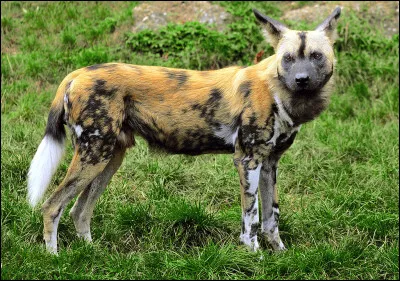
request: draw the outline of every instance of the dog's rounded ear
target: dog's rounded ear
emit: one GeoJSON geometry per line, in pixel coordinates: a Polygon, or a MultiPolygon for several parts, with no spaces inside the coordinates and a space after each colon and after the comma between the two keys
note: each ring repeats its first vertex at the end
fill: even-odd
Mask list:
{"type": "Polygon", "coordinates": [[[271,45],[275,50],[277,45],[279,41],[282,37],[282,35],[288,28],[283,24],[261,13],[261,12],[254,8],[253,12],[258,21],[263,24],[264,28],[263,32],[266,39],[271,45]]]}
{"type": "Polygon", "coordinates": [[[341,13],[341,9],[340,7],[336,7],[332,14],[327,17],[315,30],[318,31],[323,31],[333,44],[335,42],[337,35],[336,28],[338,19],[339,19],[341,13]]]}

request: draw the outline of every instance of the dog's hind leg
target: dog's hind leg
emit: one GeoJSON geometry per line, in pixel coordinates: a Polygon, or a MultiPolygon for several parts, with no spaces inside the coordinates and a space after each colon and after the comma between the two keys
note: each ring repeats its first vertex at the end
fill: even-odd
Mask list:
{"type": "MultiPolygon", "coordinates": [[[[64,209],[69,202],[89,185],[105,168],[110,161],[111,155],[106,157],[100,156],[98,154],[95,147],[86,147],[79,144],[75,146],[75,152],[66,176],[62,182],[52,194],[48,200],[43,204],[42,209],[44,225],[44,238],[47,250],[52,253],[57,253],[57,230],[59,221],[64,209]]],[[[102,147],[103,151],[106,147],[111,153],[114,149],[115,140],[112,145],[104,146],[102,147]]]]}
{"type": "Polygon", "coordinates": [[[122,163],[126,150],[125,146],[116,145],[113,156],[103,171],[82,191],[74,205],[70,210],[70,214],[74,222],[78,237],[82,237],[86,241],[90,242],[92,241],[90,228],[90,224],[93,213],[94,208],[97,200],[105,190],[112,177],[119,168],[122,163]]]}

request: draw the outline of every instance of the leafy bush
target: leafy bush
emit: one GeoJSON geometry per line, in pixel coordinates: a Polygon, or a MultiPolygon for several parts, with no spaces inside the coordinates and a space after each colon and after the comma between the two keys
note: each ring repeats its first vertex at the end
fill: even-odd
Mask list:
{"type": "Polygon", "coordinates": [[[184,24],[170,24],[155,31],[146,29],[136,33],[126,33],[126,44],[133,52],[137,52],[141,54],[151,53],[160,55],[160,57],[167,57],[173,61],[172,65],[178,67],[183,67],[202,70],[207,69],[215,69],[234,64],[244,65],[245,64],[251,64],[257,52],[261,50],[265,50],[267,54],[272,54],[272,48],[265,43],[261,32],[261,27],[257,24],[252,11],[252,7],[257,5],[257,7],[265,11],[275,15],[280,14],[280,10],[276,8],[276,6],[264,3],[260,8],[259,4],[244,2],[216,2],[223,6],[235,17],[235,21],[227,25],[225,33],[219,32],[211,29],[204,25],[197,22],[187,22],[184,24]]]}
{"type": "Polygon", "coordinates": [[[199,69],[219,68],[231,64],[233,59],[241,57],[243,50],[245,46],[236,46],[232,48],[230,42],[227,37],[216,31],[210,30],[202,24],[195,22],[187,22],[184,24],[169,24],[157,31],[148,30],[144,30],[140,32],[128,34],[126,42],[133,52],[137,52],[141,54],[151,53],[160,55],[160,57],[167,57],[172,60],[176,61],[178,67],[196,68],[199,69]],[[180,65],[179,61],[183,62],[180,65]]]}

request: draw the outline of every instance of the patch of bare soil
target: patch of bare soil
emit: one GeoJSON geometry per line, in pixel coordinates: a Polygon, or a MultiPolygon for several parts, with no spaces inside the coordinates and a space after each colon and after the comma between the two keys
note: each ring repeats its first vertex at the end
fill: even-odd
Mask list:
{"type": "Polygon", "coordinates": [[[215,24],[218,31],[223,31],[227,23],[231,20],[231,15],[218,5],[214,5],[207,1],[145,1],[133,8],[133,14],[135,21],[135,23],[132,29],[133,32],[139,31],[146,28],[154,30],[169,23],[184,23],[190,21],[197,21],[201,23],[211,24],[215,24]]]}
{"type": "Polygon", "coordinates": [[[390,37],[395,34],[399,34],[399,2],[395,1],[333,1],[335,2],[327,1],[319,1],[314,4],[305,6],[297,9],[290,9],[299,4],[295,2],[290,2],[286,4],[283,10],[286,10],[281,20],[304,20],[307,22],[316,22],[321,21],[334,10],[336,6],[342,7],[344,17],[347,10],[352,10],[360,14],[360,17],[364,18],[368,18],[371,24],[382,30],[384,34],[390,37]]]}

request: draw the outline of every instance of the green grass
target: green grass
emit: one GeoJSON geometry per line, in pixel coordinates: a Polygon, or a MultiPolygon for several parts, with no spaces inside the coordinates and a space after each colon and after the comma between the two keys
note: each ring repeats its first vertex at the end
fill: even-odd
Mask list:
{"type": "MultiPolygon", "coordinates": [[[[294,144],[281,159],[278,179],[281,215],[281,236],[289,251],[274,254],[262,241],[264,258],[250,252],[239,243],[240,223],[239,180],[230,155],[205,155],[194,157],[179,155],[166,156],[150,153],[145,141],[139,138],[135,147],[129,151],[122,166],[97,204],[92,222],[93,244],[89,245],[77,239],[72,221],[68,215],[69,205],[59,225],[59,257],[52,256],[45,251],[42,239],[42,218],[39,209],[31,210],[26,201],[26,175],[31,160],[44,133],[49,107],[59,83],[72,70],[87,65],[111,61],[196,69],[218,68],[233,64],[250,65],[258,51],[265,49],[267,57],[273,51],[262,39],[262,35],[251,13],[251,8],[255,7],[277,19],[283,15],[283,6],[273,2],[218,2],[234,16],[235,21],[227,26],[228,31],[221,34],[198,23],[165,26],[159,32],[143,31],[137,34],[130,33],[134,2],[1,2],[2,69],[1,90],[1,249],[2,279],[399,279],[399,137],[399,81],[398,77],[399,53],[398,35],[388,38],[369,22],[364,10],[358,13],[344,10],[338,26],[336,87],[329,109],[316,120],[303,125],[294,144]],[[159,56],[165,53],[169,55],[167,60],[159,56]]],[[[49,192],[64,178],[73,149],[68,145],[66,156],[55,176],[49,192]]],[[[312,28],[317,25],[292,22],[294,28],[312,28]]],[[[300,1],[296,7],[314,5],[308,1],[300,1]]]]}

